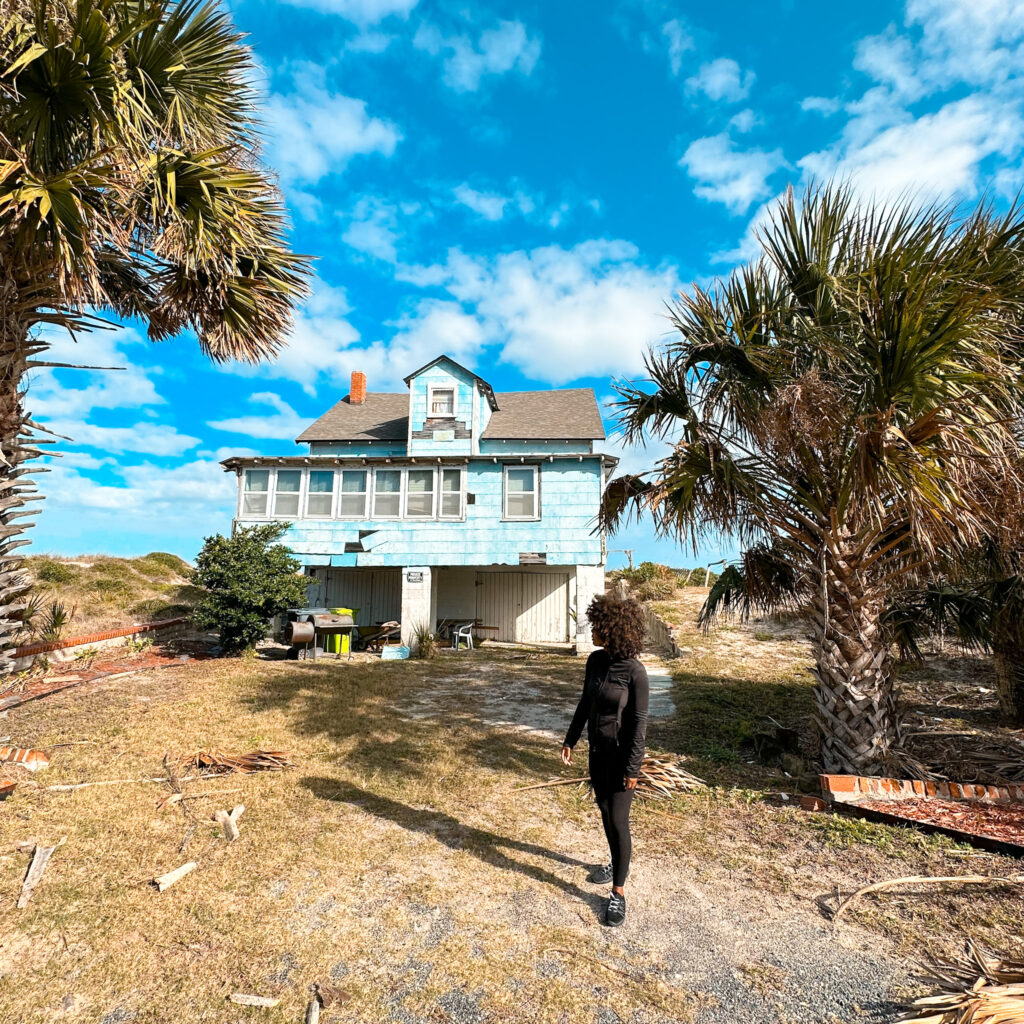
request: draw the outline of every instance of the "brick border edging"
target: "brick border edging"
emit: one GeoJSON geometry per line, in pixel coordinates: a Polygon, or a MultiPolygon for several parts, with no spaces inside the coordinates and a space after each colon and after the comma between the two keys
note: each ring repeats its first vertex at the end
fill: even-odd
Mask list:
{"type": "Polygon", "coordinates": [[[41,654],[79,646],[84,646],[118,638],[131,636],[146,632],[155,631],[186,622],[187,616],[180,616],[171,619],[96,633],[54,642],[31,645],[16,648],[12,656],[16,658],[31,657],[41,654]]]}
{"type": "Polygon", "coordinates": [[[857,805],[863,801],[886,800],[897,801],[932,797],[958,802],[974,801],[995,804],[1024,802],[1024,785],[991,785],[953,782],[931,782],[845,775],[822,774],[820,778],[823,796],[829,803],[857,805]]]}

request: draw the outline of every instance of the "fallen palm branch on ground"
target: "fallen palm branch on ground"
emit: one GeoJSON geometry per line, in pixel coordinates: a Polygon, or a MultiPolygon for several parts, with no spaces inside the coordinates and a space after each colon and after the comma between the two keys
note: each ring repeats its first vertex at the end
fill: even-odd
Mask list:
{"type": "Polygon", "coordinates": [[[238,755],[227,754],[216,749],[198,751],[175,762],[176,767],[182,770],[196,769],[208,774],[250,773],[258,771],[276,771],[297,767],[286,752],[258,750],[248,754],[238,755]]]}
{"type": "MultiPolygon", "coordinates": [[[[708,788],[706,783],[682,767],[681,759],[663,755],[647,755],[643,760],[636,789],[637,795],[644,797],[669,798],[679,793],[691,792],[708,788]]],[[[579,785],[589,782],[588,776],[566,779],[558,779],[515,788],[513,792],[575,784],[579,785]]]]}
{"type": "Polygon", "coordinates": [[[905,886],[925,886],[939,884],[967,885],[1016,886],[1024,885],[1024,876],[1004,877],[977,875],[962,875],[958,876],[908,876],[890,879],[864,886],[856,891],[839,905],[832,919],[834,924],[843,915],[856,900],[865,895],[905,886]]]}
{"type": "Polygon", "coordinates": [[[1024,1024],[1024,961],[1000,958],[984,951],[974,940],[969,940],[966,956],[958,960],[937,962],[925,968],[925,979],[937,987],[938,992],[916,999],[899,1019],[904,1024],[1024,1024]]]}

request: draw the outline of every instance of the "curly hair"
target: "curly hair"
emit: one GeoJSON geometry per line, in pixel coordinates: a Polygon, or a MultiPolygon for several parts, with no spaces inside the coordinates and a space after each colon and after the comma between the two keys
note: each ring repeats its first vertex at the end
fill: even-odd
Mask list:
{"type": "Polygon", "coordinates": [[[585,614],[594,631],[599,634],[609,655],[616,659],[635,658],[642,650],[646,632],[646,619],[641,605],[636,600],[619,598],[609,595],[594,597],[585,614]]]}

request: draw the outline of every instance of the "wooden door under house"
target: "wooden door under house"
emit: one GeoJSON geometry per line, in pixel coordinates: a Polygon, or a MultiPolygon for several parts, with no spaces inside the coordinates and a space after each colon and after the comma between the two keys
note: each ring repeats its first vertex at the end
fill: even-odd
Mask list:
{"type": "Polygon", "coordinates": [[[569,575],[560,573],[478,572],[476,584],[477,618],[481,624],[497,628],[486,632],[484,636],[505,642],[532,643],[563,643],[569,641],[569,575]]]}

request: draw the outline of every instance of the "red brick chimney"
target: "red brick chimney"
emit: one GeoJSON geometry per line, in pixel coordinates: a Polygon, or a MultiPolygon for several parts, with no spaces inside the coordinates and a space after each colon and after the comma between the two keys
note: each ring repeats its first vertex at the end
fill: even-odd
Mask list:
{"type": "Polygon", "coordinates": [[[349,398],[350,404],[361,404],[365,402],[366,396],[367,379],[365,373],[360,371],[353,371],[351,375],[350,392],[349,398]]]}

